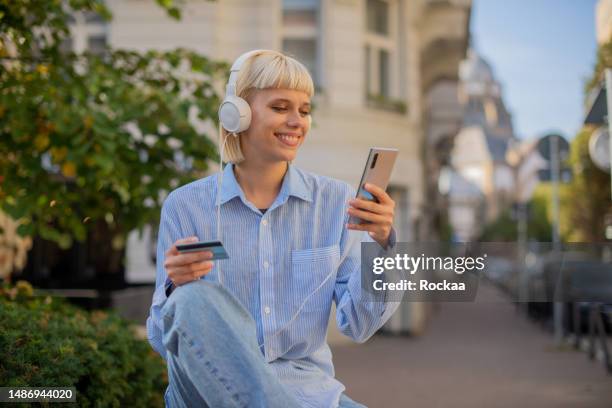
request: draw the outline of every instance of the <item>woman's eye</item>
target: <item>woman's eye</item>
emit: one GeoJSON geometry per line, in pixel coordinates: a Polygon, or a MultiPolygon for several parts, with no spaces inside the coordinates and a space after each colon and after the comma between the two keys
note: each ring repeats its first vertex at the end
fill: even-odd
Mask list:
{"type": "Polygon", "coordinates": [[[303,116],[307,116],[311,114],[311,112],[309,111],[302,111],[299,113],[303,116]]]}
{"type": "Polygon", "coordinates": [[[286,108],[281,106],[273,106],[272,109],[278,112],[282,112],[286,111],[286,108]]]}

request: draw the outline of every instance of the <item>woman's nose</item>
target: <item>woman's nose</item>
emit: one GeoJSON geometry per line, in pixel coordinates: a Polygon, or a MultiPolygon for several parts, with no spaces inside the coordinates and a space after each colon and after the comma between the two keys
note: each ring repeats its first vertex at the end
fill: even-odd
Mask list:
{"type": "Polygon", "coordinates": [[[289,126],[294,127],[298,127],[302,125],[303,125],[303,120],[305,120],[299,112],[294,112],[289,115],[288,120],[287,122],[289,126]]]}

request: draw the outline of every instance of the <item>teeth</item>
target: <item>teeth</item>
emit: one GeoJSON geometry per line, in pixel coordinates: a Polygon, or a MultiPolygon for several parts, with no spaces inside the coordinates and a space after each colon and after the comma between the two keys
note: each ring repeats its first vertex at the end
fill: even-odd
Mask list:
{"type": "Polygon", "coordinates": [[[294,142],[298,140],[299,136],[291,136],[284,134],[278,134],[278,137],[282,139],[283,140],[287,141],[294,142]]]}

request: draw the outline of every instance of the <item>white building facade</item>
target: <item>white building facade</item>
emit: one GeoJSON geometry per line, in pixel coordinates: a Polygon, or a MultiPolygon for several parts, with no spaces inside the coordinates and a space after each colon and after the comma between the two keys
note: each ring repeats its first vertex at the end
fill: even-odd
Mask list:
{"type": "MultiPolygon", "coordinates": [[[[277,49],[294,56],[308,67],[315,81],[316,93],[314,100],[313,126],[296,160],[297,165],[307,170],[343,180],[357,186],[370,146],[395,147],[400,151],[388,191],[396,202],[396,229],[400,241],[414,241],[418,238],[414,227],[427,204],[424,200],[425,183],[422,146],[426,133],[424,125],[424,97],[423,74],[436,71],[421,58],[435,40],[451,37],[467,44],[467,25],[471,0],[438,1],[434,0],[222,0],[212,1],[192,0],[184,2],[181,21],[172,20],[153,0],[108,0],[107,4],[113,13],[113,21],[102,26],[97,21],[95,30],[87,28],[87,22],[76,21],[72,33],[82,36],[104,33],[107,44],[112,47],[142,51],[173,49],[179,47],[191,49],[215,60],[232,61],[243,52],[253,49],[277,49]],[[431,18],[428,25],[424,17],[431,18]]],[[[127,280],[135,282],[154,281],[155,272],[151,259],[155,238],[148,229],[142,241],[134,235],[129,238],[127,280]]],[[[89,38],[74,38],[73,45],[78,52],[89,44],[89,38]]],[[[458,59],[449,70],[457,72],[458,59]]]]}

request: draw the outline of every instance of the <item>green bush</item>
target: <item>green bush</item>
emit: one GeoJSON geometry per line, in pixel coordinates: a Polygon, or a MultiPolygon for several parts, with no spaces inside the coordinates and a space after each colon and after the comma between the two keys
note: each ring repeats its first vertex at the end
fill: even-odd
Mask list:
{"type": "Polygon", "coordinates": [[[30,284],[19,281],[15,287],[4,286],[0,288],[0,386],[28,386],[33,387],[76,386],[77,405],[81,407],[148,407],[163,406],[163,395],[167,382],[165,363],[144,340],[137,339],[129,323],[115,314],[101,311],[88,312],[71,305],[60,299],[35,295],[30,284]]]}

